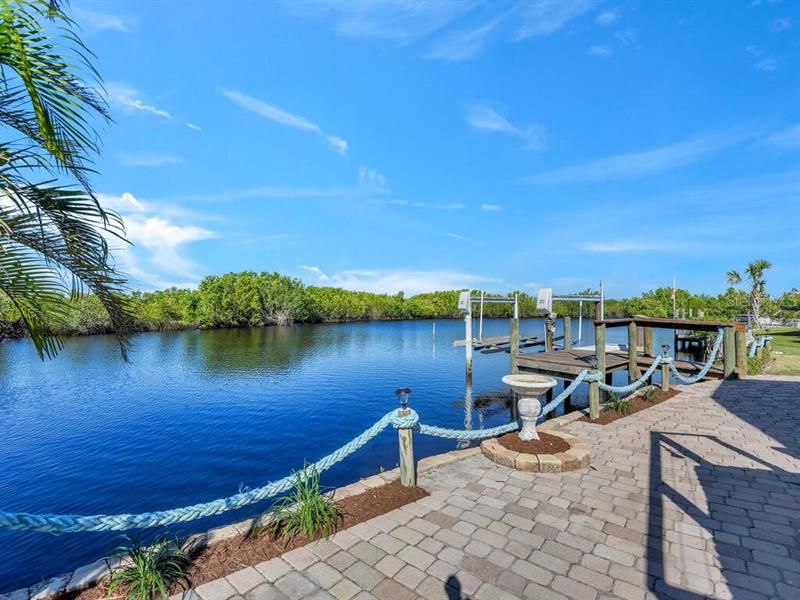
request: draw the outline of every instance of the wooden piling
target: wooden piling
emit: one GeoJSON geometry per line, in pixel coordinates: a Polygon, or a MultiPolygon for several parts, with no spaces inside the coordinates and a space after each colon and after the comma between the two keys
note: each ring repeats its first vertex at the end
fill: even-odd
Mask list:
{"type": "Polygon", "coordinates": [[[520,324],[518,318],[512,318],[510,321],[510,359],[511,363],[510,368],[511,373],[518,373],[517,359],[519,355],[520,337],[520,324]]]}
{"type": "Polygon", "coordinates": [[[736,351],[735,346],[735,334],[734,327],[724,327],[723,340],[723,377],[726,379],[730,379],[734,377],[735,373],[735,355],[736,351]]]}
{"type": "MultiPolygon", "coordinates": [[[[597,362],[597,370],[604,378],[606,369],[605,342],[606,326],[602,323],[595,325],[595,350],[597,362]]],[[[599,417],[600,407],[600,395],[599,382],[590,382],[589,387],[590,419],[594,420],[599,417]]]]}
{"type": "Polygon", "coordinates": [[[669,391],[670,387],[669,383],[670,379],[670,369],[669,364],[665,363],[661,363],[661,391],[665,392],[669,391]]]}
{"type": "Polygon", "coordinates": [[[599,417],[600,407],[600,396],[599,381],[593,381],[589,383],[589,415],[591,420],[595,420],[599,417]]]}
{"type": "Polygon", "coordinates": [[[653,328],[649,327],[644,328],[644,336],[643,351],[644,355],[650,357],[654,356],[653,351],[653,328]]]}
{"type": "MultiPolygon", "coordinates": [[[[401,485],[408,487],[416,486],[417,479],[416,464],[414,459],[412,429],[398,429],[399,453],[399,462],[401,485]]],[[[406,409],[398,409],[398,416],[406,416],[410,414],[410,410],[406,409]]]]}
{"type": "Polygon", "coordinates": [[[629,384],[639,378],[638,357],[637,355],[638,351],[637,344],[638,342],[637,327],[634,321],[628,324],[628,378],[629,384]]]}
{"type": "Polygon", "coordinates": [[[564,349],[567,350],[571,349],[572,345],[571,326],[571,319],[568,315],[563,318],[563,321],[564,349]]]}
{"type": "Polygon", "coordinates": [[[740,379],[746,378],[747,374],[747,355],[746,332],[737,330],[735,333],[735,344],[736,352],[735,350],[736,361],[735,361],[737,377],[740,379]]]}

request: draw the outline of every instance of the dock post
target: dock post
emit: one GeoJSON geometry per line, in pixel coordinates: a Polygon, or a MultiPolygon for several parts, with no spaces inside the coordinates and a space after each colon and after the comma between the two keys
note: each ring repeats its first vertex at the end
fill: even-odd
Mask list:
{"type": "Polygon", "coordinates": [[[643,352],[645,356],[654,357],[653,348],[653,329],[649,327],[644,327],[644,335],[643,352]]]}
{"type": "Polygon", "coordinates": [[[589,415],[591,420],[595,420],[599,417],[600,409],[600,394],[599,381],[591,381],[589,384],[589,415]]]}
{"type": "Polygon", "coordinates": [[[670,369],[669,364],[665,363],[661,363],[661,391],[665,392],[669,391],[670,387],[669,383],[670,379],[670,369]]]}
{"type": "Polygon", "coordinates": [[[734,327],[724,327],[723,340],[723,375],[725,379],[732,379],[735,373],[735,332],[734,327]]]}
{"type": "Polygon", "coordinates": [[[511,319],[510,326],[510,351],[511,373],[518,373],[517,359],[519,355],[520,339],[520,326],[519,319],[515,317],[511,319]]]}
{"type": "MultiPolygon", "coordinates": [[[[412,430],[408,428],[398,428],[399,454],[399,464],[401,484],[406,487],[415,487],[417,482],[416,464],[414,460],[412,430]]],[[[400,388],[395,391],[401,403],[401,407],[398,411],[398,416],[408,416],[411,412],[408,408],[408,397],[411,392],[409,388],[400,388]]]]}
{"type": "Polygon", "coordinates": [[[470,310],[465,316],[465,358],[466,372],[468,376],[471,376],[472,372],[473,336],[472,329],[472,316],[470,310]]]}
{"type": "Polygon", "coordinates": [[[564,350],[570,350],[572,345],[571,328],[571,319],[568,315],[563,318],[563,326],[564,346],[564,350]]]}
{"type": "Polygon", "coordinates": [[[638,342],[637,327],[635,322],[631,321],[628,325],[628,378],[629,384],[639,378],[638,359],[638,350],[637,346],[638,342]]]}
{"type": "Polygon", "coordinates": [[[744,331],[739,331],[735,331],[736,367],[737,376],[740,380],[746,378],[747,374],[747,352],[746,335],[744,331]]]}

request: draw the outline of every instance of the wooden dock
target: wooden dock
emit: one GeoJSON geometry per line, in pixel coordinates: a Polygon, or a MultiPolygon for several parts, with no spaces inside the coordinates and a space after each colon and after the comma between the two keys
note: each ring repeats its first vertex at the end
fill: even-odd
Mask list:
{"type": "MultiPolygon", "coordinates": [[[[520,371],[537,373],[560,379],[572,380],[585,369],[590,369],[597,358],[594,350],[585,350],[573,349],[566,350],[519,355],[516,361],[516,365],[520,371]]],[[[605,352],[605,373],[608,378],[612,372],[625,371],[629,368],[629,357],[627,352],[621,351],[605,352]]],[[[683,360],[675,360],[675,366],[680,372],[690,376],[701,369],[702,364],[683,360]]],[[[636,361],[638,367],[643,371],[650,367],[653,361],[653,357],[638,355],[636,361]]],[[[708,377],[722,378],[723,374],[722,369],[713,366],[709,372],[708,377]]]]}
{"type": "MultiPolygon", "coordinates": [[[[495,336],[493,337],[485,337],[482,339],[473,339],[472,346],[474,350],[479,350],[507,345],[511,344],[511,336],[495,336]]],[[[530,346],[534,345],[538,342],[543,344],[544,342],[540,340],[538,336],[526,336],[519,339],[520,346],[530,346]]],[[[452,343],[454,347],[464,347],[466,344],[466,340],[456,340],[452,343]]]]}

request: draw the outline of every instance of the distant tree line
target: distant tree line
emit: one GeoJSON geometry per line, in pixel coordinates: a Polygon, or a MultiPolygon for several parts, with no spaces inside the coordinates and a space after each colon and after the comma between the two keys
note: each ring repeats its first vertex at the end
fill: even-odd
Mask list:
{"type": "MultiPolygon", "coordinates": [[[[205,277],[196,290],[171,288],[157,291],[130,293],[129,300],[134,319],[133,328],[138,331],[251,327],[280,324],[412,319],[447,319],[460,317],[457,307],[459,291],[443,291],[419,294],[406,298],[402,292],[394,295],[344,290],[339,288],[306,285],[297,279],[276,273],[241,272],[205,277]]],[[[676,292],[676,305],[697,318],[728,320],[747,312],[750,300],[748,293],[731,286],[722,294],[716,296],[690,293],[680,289],[676,292]]],[[[95,295],[89,294],[72,300],[59,335],[84,335],[110,332],[114,328],[103,304],[95,295]]],[[[671,288],[659,288],[636,297],[605,300],[606,317],[619,317],[639,314],[657,317],[672,316],[671,288]]],[[[763,314],[797,319],[800,314],[789,309],[800,306],[800,292],[793,290],[774,298],[765,294],[761,309],[763,314]]],[[[9,298],[0,293],[0,337],[21,337],[26,333],[21,316],[9,298]]],[[[525,292],[511,292],[505,295],[518,294],[521,318],[537,316],[536,298],[525,292]]],[[[578,316],[579,304],[575,302],[554,301],[554,311],[560,316],[578,316]]],[[[485,304],[485,317],[512,317],[511,305],[485,304]]],[[[584,317],[593,318],[595,309],[591,303],[583,302],[584,317]]],[[[487,297],[499,295],[486,293],[487,297]]]]}

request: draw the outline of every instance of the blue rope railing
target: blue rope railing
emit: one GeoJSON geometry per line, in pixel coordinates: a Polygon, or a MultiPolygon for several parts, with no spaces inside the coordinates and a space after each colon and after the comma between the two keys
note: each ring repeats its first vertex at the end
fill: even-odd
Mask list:
{"type": "Polygon", "coordinates": [[[675,366],[674,362],[670,361],[670,369],[674,376],[680,381],[685,384],[693,384],[705,377],[715,362],[720,350],[723,339],[723,330],[720,328],[711,352],[709,358],[698,373],[692,376],[685,376],[680,373],[675,366]]]}
{"type": "MultiPolygon", "coordinates": [[[[118,531],[167,526],[216,515],[248,506],[275,496],[291,489],[296,477],[291,475],[260,487],[225,498],[174,509],[137,514],[97,515],[66,515],[0,511],[0,530],[32,531],[56,534],[80,532],[118,531]]],[[[420,423],[418,414],[413,409],[406,409],[402,414],[397,410],[389,412],[358,436],[316,462],[305,467],[306,472],[315,469],[319,472],[323,472],[360,449],[389,426],[399,429],[411,429],[426,435],[462,441],[474,440],[497,436],[514,431],[520,427],[516,421],[502,426],[478,430],[459,430],[443,428],[420,423]]],[[[602,374],[586,369],[580,372],[572,383],[542,409],[542,416],[549,414],[584,382],[597,382],[602,389],[619,393],[633,391],[645,383],[653,373],[659,364],[669,362],[674,374],[680,379],[693,384],[708,372],[718,353],[722,337],[720,332],[709,360],[697,376],[690,378],[679,375],[669,357],[656,357],[648,370],[637,380],[626,386],[611,386],[601,382],[602,374]]]]}

